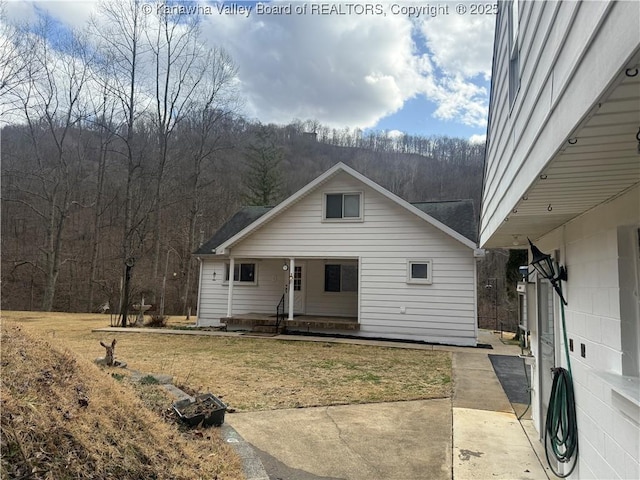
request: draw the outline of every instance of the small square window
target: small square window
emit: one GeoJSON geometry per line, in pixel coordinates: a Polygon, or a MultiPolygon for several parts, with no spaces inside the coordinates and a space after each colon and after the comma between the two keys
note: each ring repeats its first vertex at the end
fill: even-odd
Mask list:
{"type": "Polygon", "coordinates": [[[428,263],[411,263],[411,279],[428,279],[428,263]]]}
{"type": "Polygon", "coordinates": [[[407,283],[428,284],[432,284],[432,264],[431,260],[410,260],[407,264],[407,283]]]}

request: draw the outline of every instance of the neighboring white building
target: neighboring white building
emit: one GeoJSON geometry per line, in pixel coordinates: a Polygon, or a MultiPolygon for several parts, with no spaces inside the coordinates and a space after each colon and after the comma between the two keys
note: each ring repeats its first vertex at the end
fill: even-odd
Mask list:
{"type": "Polygon", "coordinates": [[[476,257],[483,253],[475,248],[476,224],[473,205],[470,200],[445,202],[410,204],[344,164],[338,164],[275,207],[248,207],[241,210],[194,254],[201,260],[198,303],[198,326],[226,324],[231,328],[267,322],[274,326],[278,304],[284,307],[285,316],[284,327],[291,330],[318,331],[395,339],[407,339],[437,343],[473,346],[477,343],[476,257]]]}
{"type": "MultiPolygon", "coordinates": [[[[591,1],[577,2],[501,1],[497,18],[480,236],[480,247],[526,248],[528,238],[568,268],[568,281],[563,283],[566,306],[567,333],[576,395],[579,448],[578,465],[570,478],[640,479],[640,236],[640,4],[636,1],[591,1]]],[[[541,433],[550,392],[552,365],[567,367],[564,356],[558,297],[553,293],[548,282],[529,276],[528,319],[535,361],[532,370],[533,420],[541,433]]]]}

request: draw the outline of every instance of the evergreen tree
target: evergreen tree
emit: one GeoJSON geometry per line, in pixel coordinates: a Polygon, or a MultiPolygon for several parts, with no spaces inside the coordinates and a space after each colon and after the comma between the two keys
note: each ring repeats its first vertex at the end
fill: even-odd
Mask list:
{"type": "Polygon", "coordinates": [[[246,147],[245,160],[245,175],[243,176],[245,191],[243,200],[246,205],[272,205],[281,199],[282,175],[280,167],[283,157],[282,149],[276,145],[273,131],[265,126],[259,125],[253,141],[246,147]]]}

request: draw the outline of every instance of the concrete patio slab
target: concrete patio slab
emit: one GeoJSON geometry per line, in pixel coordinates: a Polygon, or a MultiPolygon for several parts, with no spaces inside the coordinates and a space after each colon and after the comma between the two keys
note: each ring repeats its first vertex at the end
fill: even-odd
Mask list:
{"type": "Polygon", "coordinates": [[[354,480],[389,479],[450,479],[452,458],[451,404],[449,399],[295,409],[264,412],[239,413],[228,415],[225,420],[249,442],[291,468],[301,470],[318,476],[354,480]]]}
{"type": "Polygon", "coordinates": [[[537,480],[548,478],[537,457],[527,436],[515,416],[509,413],[461,408],[453,408],[454,445],[453,476],[454,480],[484,480],[488,479],[537,480]]]}

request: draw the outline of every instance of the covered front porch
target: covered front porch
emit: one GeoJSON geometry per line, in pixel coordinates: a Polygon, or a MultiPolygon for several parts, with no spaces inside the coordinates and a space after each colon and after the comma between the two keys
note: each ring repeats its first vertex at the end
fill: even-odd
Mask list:
{"type": "Polygon", "coordinates": [[[225,265],[225,283],[227,287],[227,313],[219,320],[230,330],[246,330],[270,332],[294,331],[315,332],[346,332],[359,330],[358,314],[359,296],[359,260],[354,258],[240,258],[230,257],[225,265]]]}

